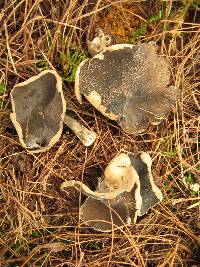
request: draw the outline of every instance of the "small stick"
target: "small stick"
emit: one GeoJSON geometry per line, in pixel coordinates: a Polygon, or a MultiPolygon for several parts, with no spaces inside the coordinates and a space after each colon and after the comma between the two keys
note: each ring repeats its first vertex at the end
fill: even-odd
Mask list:
{"type": "Polygon", "coordinates": [[[85,127],[78,121],[71,117],[67,115],[65,115],[64,119],[64,123],[74,132],[79,139],[85,146],[89,146],[93,144],[97,137],[97,135],[96,134],[85,127]]]}

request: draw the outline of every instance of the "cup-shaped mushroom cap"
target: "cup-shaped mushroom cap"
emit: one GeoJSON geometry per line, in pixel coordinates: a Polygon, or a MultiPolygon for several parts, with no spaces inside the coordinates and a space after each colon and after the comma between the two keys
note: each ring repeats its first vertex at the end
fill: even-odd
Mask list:
{"type": "Polygon", "coordinates": [[[155,124],[159,124],[167,115],[176,102],[179,94],[177,89],[172,86],[168,86],[170,81],[170,74],[169,65],[166,59],[157,55],[155,43],[148,44],[141,44],[135,45],[121,44],[109,46],[102,52],[96,55],[89,60],[83,61],[78,68],[75,81],[75,94],[80,103],[81,101],[81,93],[85,96],[91,104],[107,117],[118,122],[126,132],[138,134],[142,132],[147,128],[149,123],[155,124]]]}
{"type": "Polygon", "coordinates": [[[80,217],[83,222],[89,226],[101,231],[110,231],[131,223],[131,220],[134,224],[138,217],[143,215],[148,212],[149,209],[162,200],[162,194],[158,187],[155,184],[151,172],[152,161],[148,153],[143,152],[136,155],[129,153],[121,153],[113,158],[106,168],[103,176],[99,179],[96,191],[90,190],[88,186],[78,181],[67,181],[62,184],[61,189],[68,187],[74,186],[88,197],[80,209],[80,217]]]}
{"type": "Polygon", "coordinates": [[[51,70],[46,70],[22,83],[16,85],[11,92],[11,98],[13,113],[11,113],[11,119],[18,133],[20,143],[26,148],[34,152],[42,152],[47,150],[57,142],[62,134],[63,122],[66,109],[66,105],[63,94],[62,87],[62,80],[56,72],[51,70]]]}

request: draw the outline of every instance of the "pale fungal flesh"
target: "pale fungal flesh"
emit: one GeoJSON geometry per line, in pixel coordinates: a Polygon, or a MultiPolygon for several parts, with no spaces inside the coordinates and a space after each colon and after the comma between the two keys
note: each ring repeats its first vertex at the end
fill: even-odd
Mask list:
{"type": "Polygon", "coordinates": [[[19,140],[23,147],[36,153],[46,151],[54,145],[59,140],[62,133],[63,123],[67,124],[69,128],[77,134],[79,139],[87,146],[92,144],[96,138],[96,135],[92,132],[88,130],[78,122],[65,114],[66,110],[66,102],[64,98],[62,87],[62,81],[59,75],[54,71],[50,70],[46,70],[24,82],[18,84],[12,89],[11,94],[12,112],[10,116],[19,137],[19,140]]]}
{"type": "Polygon", "coordinates": [[[94,132],[86,128],[85,126],[75,119],[69,116],[65,115],[64,119],[64,123],[72,130],[79,139],[86,147],[91,146],[94,142],[96,140],[97,136],[94,132]]]}
{"type": "Polygon", "coordinates": [[[132,189],[137,179],[139,179],[137,174],[133,168],[132,169],[131,161],[129,157],[126,153],[120,153],[117,157],[113,158],[106,168],[103,177],[99,180],[98,187],[98,191],[94,191],[90,190],[87,186],[79,181],[71,180],[63,183],[61,188],[63,189],[66,187],[73,186],[82,191],[86,195],[98,199],[102,199],[111,200],[121,193],[125,192],[130,192],[132,189]]]}
{"type": "Polygon", "coordinates": [[[169,86],[170,80],[170,75],[169,64],[166,59],[158,55],[157,56],[156,45],[152,43],[135,45],[125,44],[119,44],[106,47],[90,59],[82,62],[77,69],[75,80],[75,94],[78,101],[82,103],[82,94],[98,110],[104,115],[113,120],[116,120],[123,129],[127,132],[137,134],[144,132],[150,123],[157,126],[168,114],[177,101],[179,94],[178,90],[173,86],[169,86]]]}
{"type": "Polygon", "coordinates": [[[80,209],[80,217],[83,222],[94,229],[105,232],[111,231],[130,224],[131,222],[135,223],[138,217],[143,215],[148,212],[149,209],[162,200],[162,193],[155,184],[151,172],[151,166],[152,162],[148,153],[143,152],[136,155],[129,153],[120,153],[112,159],[106,168],[102,177],[98,181],[96,191],[93,191],[83,183],[73,180],[64,182],[61,186],[62,190],[73,186],[88,197],[80,209]]]}
{"type": "Polygon", "coordinates": [[[110,35],[105,33],[102,29],[98,28],[96,31],[95,37],[94,37],[92,41],[87,40],[89,41],[87,42],[88,50],[91,56],[94,56],[99,53],[103,51],[107,46],[111,45],[112,39],[110,35]]]}

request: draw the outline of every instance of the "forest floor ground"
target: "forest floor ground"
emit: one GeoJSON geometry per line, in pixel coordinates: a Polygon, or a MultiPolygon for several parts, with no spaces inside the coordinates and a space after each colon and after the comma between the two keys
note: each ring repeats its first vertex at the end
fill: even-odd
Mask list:
{"type": "Polygon", "coordinates": [[[200,119],[199,115],[200,101],[199,84],[200,72],[198,67],[200,47],[199,23],[200,9],[197,1],[162,1],[100,0],[96,1],[84,0],[57,1],[53,0],[20,0],[0,0],[0,190],[0,267],[33,266],[140,266],[200,266],[200,194],[191,190],[191,185],[200,181],[200,166],[199,141],[200,119]],[[106,118],[93,108],[85,99],[80,106],[74,95],[74,74],[79,63],[88,56],[86,41],[92,38],[97,27],[102,28],[112,35],[114,43],[132,43],[156,41],[158,48],[158,52],[166,57],[171,67],[171,83],[180,89],[180,100],[167,118],[159,126],[150,126],[146,132],[139,136],[127,134],[114,122],[106,118]],[[110,233],[101,233],[84,226],[79,218],[79,207],[86,198],[74,190],[70,195],[60,189],[61,183],[68,179],[82,180],[94,190],[100,176],[108,163],[121,150],[133,152],[144,151],[151,155],[153,162],[153,175],[156,183],[163,193],[165,199],[136,223],[125,229],[110,233]],[[37,74],[42,70],[55,68],[63,79],[65,97],[67,101],[68,113],[81,120],[98,134],[98,138],[93,146],[86,149],[68,128],[64,128],[61,140],[46,153],[34,154],[27,151],[20,145],[15,129],[10,120],[11,105],[10,91],[15,84],[37,74]]]}

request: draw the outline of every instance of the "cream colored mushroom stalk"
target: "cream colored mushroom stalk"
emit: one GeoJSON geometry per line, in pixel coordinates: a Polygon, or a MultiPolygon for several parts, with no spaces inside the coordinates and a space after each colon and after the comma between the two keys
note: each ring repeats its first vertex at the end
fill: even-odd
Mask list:
{"type": "Polygon", "coordinates": [[[138,216],[141,216],[148,212],[149,209],[162,200],[162,193],[154,183],[151,171],[151,166],[152,162],[149,154],[143,152],[136,155],[129,153],[121,153],[114,157],[105,169],[104,174],[99,180],[96,191],[93,191],[83,183],[73,180],[64,182],[61,187],[63,190],[69,187],[74,187],[79,190],[88,197],[80,209],[80,217],[83,222],[94,229],[107,232],[128,225],[132,222],[135,223],[138,216]]]}
{"type": "Polygon", "coordinates": [[[95,133],[92,131],[88,129],[81,123],[75,119],[69,116],[65,115],[64,118],[64,123],[72,130],[82,143],[86,146],[91,146],[93,144],[97,137],[95,133]]]}
{"type": "Polygon", "coordinates": [[[157,46],[152,42],[147,44],[141,43],[137,45],[127,44],[119,44],[106,46],[106,41],[101,32],[99,38],[95,37],[93,41],[89,43],[89,49],[93,57],[82,62],[77,69],[75,81],[75,94],[78,101],[82,104],[82,94],[98,110],[104,115],[110,119],[117,121],[124,131],[137,135],[143,132],[147,129],[149,124],[156,125],[166,118],[168,114],[175,105],[179,96],[179,90],[175,87],[170,85],[170,67],[168,62],[164,57],[157,54],[157,46]]]}
{"type": "Polygon", "coordinates": [[[62,81],[59,75],[54,71],[50,70],[46,70],[24,82],[18,84],[12,89],[11,94],[12,109],[13,111],[10,116],[19,136],[19,140],[23,147],[34,152],[42,152],[46,151],[54,145],[59,140],[62,132],[64,122],[77,136],[86,147],[92,144],[96,138],[96,134],[86,128],[79,122],[65,114],[66,110],[66,102],[63,95],[62,85],[62,81]]]}

